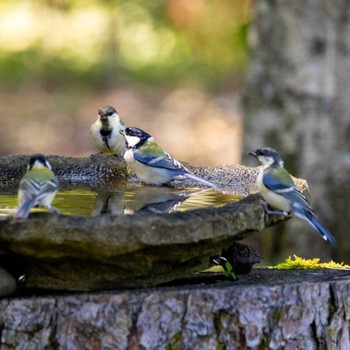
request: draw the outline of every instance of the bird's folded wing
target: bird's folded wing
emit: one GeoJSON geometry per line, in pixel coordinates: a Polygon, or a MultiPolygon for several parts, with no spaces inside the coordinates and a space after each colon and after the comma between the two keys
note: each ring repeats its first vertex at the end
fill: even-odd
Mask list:
{"type": "Polygon", "coordinates": [[[34,198],[39,199],[49,193],[51,193],[57,191],[58,185],[58,180],[56,178],[44,181],[40,181],[35,179],[26,179],[22,181],[20,185],[20,189],[24,192],[25,196],[29,198],[34,198]]]}
{"type": "Polygon", "coordinates": [[[290,177],[284,176],[280,179],[272,173],[268,173],[264,174],[263,178],[263,182],[266,187],[270,190],[282,196],[290,201],[299,203],[306,207],[311,209],[310,204],[304,195],[295,187],[294,183],[290,177]]]}
{"type": "Polygon", "coordinates": [[[133,154],[135,159],[140,162],[149,166],[157,168],[161,168],[176,171],[187,172],[187,169],[180,163],[171,157],[169,154],[165,153],[162,155],[158,156],[154,156],[146,154],[143,154],[143,153],[136,150],[133,154]]]}

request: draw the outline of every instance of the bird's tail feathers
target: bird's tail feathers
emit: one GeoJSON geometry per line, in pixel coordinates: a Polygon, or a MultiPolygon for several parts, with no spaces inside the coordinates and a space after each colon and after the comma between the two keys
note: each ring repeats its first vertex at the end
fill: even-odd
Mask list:
{"type": "Polygon", "coordinates": [[[31,208],[35,206],[34,205],[35,203],[31,200],[24,200],[14,215],[14,218],[19,219],[26,219],[29,215],[31,208]]]}
{"type": "Polygon", "coordinates": [[[319,222],[315,214],[310,208],[306,208],[302,205],[298,203],[293,203],[292,208],[293,214],[297,217],[303,220],[305,220],[316,230],[320,233],[324,240],[329,241],[333,246],[337,246],[337,242],[333,235],[319,222]]]}
{"type": "Polygon", "coordinates": [[[221,186],[218,185],[203,179],[196,176],[192,174],[186,173],[185,176],[186,177],[194,180],[199,182],[216,189],[221,189],[221,186]]]}

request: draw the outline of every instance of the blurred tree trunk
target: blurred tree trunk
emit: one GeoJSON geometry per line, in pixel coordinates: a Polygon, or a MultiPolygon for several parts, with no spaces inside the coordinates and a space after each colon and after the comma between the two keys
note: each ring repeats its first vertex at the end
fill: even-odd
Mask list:
{"type": "Polygon", "coordinates": [[[279,151],[285,161],[285,165],[293,175],[307,179],[310,187],[313,205],[320,219],[338,240],[339,247],[333,250],[304,222],[294,219],[282,228],[277,226],[278,233],[273,236],[279,239],[273,243],[276,252],[287,247],[287,253],[328,258],[346,259],[350,251],[350,241],[347,237],[350,226],[349,204],[350,190],[350,66],[350,0],[306,0],[302,1],[286,0],[256,0],[254,6],[254,15],[250,36],[250,44],[252,61],[247,83],[245,98],[245,132],[244,147],[246,151],[262,146],[271,146],[279,151]],[[284,229],[288,229],[288,235],[282,236],[284,229]]]}

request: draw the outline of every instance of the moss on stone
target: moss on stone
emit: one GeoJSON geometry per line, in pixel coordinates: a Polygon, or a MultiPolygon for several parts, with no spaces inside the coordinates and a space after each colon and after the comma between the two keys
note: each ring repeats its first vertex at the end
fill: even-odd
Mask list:
{"type": "Polygon", "coordinates": [[[325,268],[332,269],[350,269],[350,266],[343,263],[344,262],[338,263],[332,261],[321,263],[319,258],[307,259],[302,258],[295,255],[293,255],[293,258],[290,256],[283,262],[274,266],[270,266],[269,268],[273,268],[281,270],[286,269],[327,269],[325,268]]]}

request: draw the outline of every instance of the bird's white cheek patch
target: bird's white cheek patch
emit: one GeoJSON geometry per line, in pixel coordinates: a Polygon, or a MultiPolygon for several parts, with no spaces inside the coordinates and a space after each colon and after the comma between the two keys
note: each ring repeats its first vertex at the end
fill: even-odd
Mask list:
{"type": "Polygon", "coordinates": [[[125,135],[126,141],[129,147],[133,147],[139,143],[140,142],[140,138],[136,136],[131,136],[125,135]]]}
{"type": "Polygon", "coordinates": [[[272,157],[260,156],[258,158],[261,163],[265,166],[269,166],[273,164],[274,163],[274,159],[272,157]]]}
{"type": "Polygon", "coordinates": [[[33,165],[32,168],[43,168],[47,167],[47,168],[51,169],[51,166],[46,160],[45,164],[44,164],[38,160],[36,160],[33,165]]]}
{"type": "Polygon", "coordinates": [[[118,126],[120,122],[120,118],[118,114],[114,113],[113,115],[108,117],[109,121],[111,125],[115,125],[118,126]]]}

